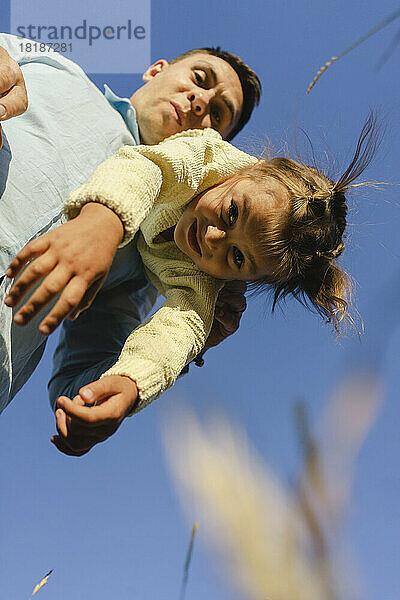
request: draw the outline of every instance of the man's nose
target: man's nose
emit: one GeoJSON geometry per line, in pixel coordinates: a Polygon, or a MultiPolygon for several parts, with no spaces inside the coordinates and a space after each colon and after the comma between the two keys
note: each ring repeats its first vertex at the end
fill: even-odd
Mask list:
{"type": "Polygon", "coordinates": [[[223,230],[217,227],[212,225],[208,225],[205,231],[204,237],[206,245],[210,251],[215,251],[221,244],[225,240],[227,233],[223,230]]]}
{"type": "Polygon", "coordinates": [[[189,97],[189,101],[190,100],[193,113],[197,116],[201,116],[205,114],[208,108],[209,103],[211,98],[211,90],[205,90],[201,92],[192,93],[189,97]]]}

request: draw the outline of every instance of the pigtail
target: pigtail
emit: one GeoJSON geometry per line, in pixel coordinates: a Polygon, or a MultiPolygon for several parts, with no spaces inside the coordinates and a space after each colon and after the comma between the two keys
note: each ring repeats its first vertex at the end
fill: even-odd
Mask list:
{"type": "MultiPolygon", "coordinates": [[[[354,155],[348,167],[335,184],[333,188],[333,192],[343,192],[350,188],[350,184],[361,175],[363,171],[367,168],[373,159],[382,141],[383,136],[381,128],[377,123],[377,117],[375,111],[370,112],[359,137],[354,155]]],[[[357,184],[360,185],[369,185],[369,183],[357,184]]]]}
{"type": "Polygon", "coordinates": [[[352,184],[370,164],[382,140],[381,130],[377,123],[376,114],[371,110],[363,127],[357,142],[355,151],[349,165],[341,176],[335,181],[319,172],[316,168],[278,156],[268,161],[261,161],[249,169],[248,175],[259,183],[267,176],[273,177],[285,185],[289,193],[289,207],[284,217],[267,231],[260,232],[258,243],[267,255],[275,257],[277,266],[273,273],[257,281],[248,282],[248,290],[256,292],[264,291],[266,284],[273,293],[272,311],[278,301],[290,294],[308,307],[312,307],[333,326],[339,335],[349,322],[357,329],[354,321],[349,312],[353,287],[350,276],[335,262],[345,248],[343,238],[346,226],[347,208],[345,192],[350,188],[365,185],[375,185],[370,182],[352,184]]]}
{"type": "MultiPolygon", "coordinates": [[[[315,273],[309,272],[307,278],[304,282],[304,291],[317,311],[327,322],[332,324],[337,335],[341,335],[350,322],[355,325],[354,320],[350,314],[350,310],[353,284],[349,276],[335,261],[336,256],[320,256],[316,260],[313,269],[315,273]],[[321,260],[321,264],[315,264],[321,260]]],[[[342,242],[340,252],[342,252],[344,246],[342,242]]]]}

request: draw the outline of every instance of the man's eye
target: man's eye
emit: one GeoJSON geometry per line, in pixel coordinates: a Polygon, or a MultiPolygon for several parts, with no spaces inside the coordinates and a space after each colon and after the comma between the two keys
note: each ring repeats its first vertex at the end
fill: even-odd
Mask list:
{"type": "Polygon", "coordinates": [[[232,226],[235,222],[237,220],[238,214],[238,209],[235,203],[232,201],[228,211],[228,221],[230,226],[232,226]]]}
{"type": "Polygon", "coordinates": [[[233,255],[234,261],[236,265],[239,269],[242,267],[244,261],[244,257],[240,250],[238,248],[234,247],[233,248],[233,255]]]}
{"type": "Polygon", "coordinates": [[[213,119],[219,124],[221,123],[221,115],[219,109],[214,109],[211,114],[212,114],[213,119]]]}

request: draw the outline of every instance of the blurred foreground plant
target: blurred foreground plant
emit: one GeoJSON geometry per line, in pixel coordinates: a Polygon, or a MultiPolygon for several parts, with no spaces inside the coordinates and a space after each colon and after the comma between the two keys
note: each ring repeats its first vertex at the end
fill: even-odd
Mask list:
{"type": "Polygon", "coordinates": [[[359,448],[377,413],[380,396],[376,377],[362,375],[342,383],[329,404],[321,425],[322,442],[318,445],[309,432],[303,407],[298,413],[304,459],[304,465],[293,489],[287,489],[250,446],[244,433],[220,418],[214,418],[206,428],[202,428],[194,416],[189,414],[184,417],[171,416],[174,426],[168,421],[163,430],[167,459],[189,514],[195,510],[202,522],[202,529],[220,555],[228,581],[235,583],[243,598],[254,600],[340,600],[361,597],[360,586],[341,535],[339,526],[350,492],[354,462],[359,448]]]}

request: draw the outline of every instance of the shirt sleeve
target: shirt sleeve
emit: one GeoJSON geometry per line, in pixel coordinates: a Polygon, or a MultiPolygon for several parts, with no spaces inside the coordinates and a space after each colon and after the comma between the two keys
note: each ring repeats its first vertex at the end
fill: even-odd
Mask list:
{"type": "Polygon", "coordinates": [[[100,378],[110,375],[126,375],[135,381],[138,389],[138,400],[133,411],[136,413],[158,397],[173,384],[183,369],[203,348],[212,324],[216,299],[219,291],[224,284],[223,280],[217,280],[203,273],[193,274],[189,279],[185,277],[186,285],[169,286],[166,292],[166,301],[158,311],[130,334],[126,341],[116,364],[103,373],[100,378]]]}
{"type": "Polygon", "coordinates": [[[30,63],[35,63],[47,64],[56,68],[77,72],[87,79],[87,77],[81,67],[69,59],[45,45],[46,51],[35,50],[35,44],[39,45],[41,42],[5,33],[0,33],[0,46],[4,48],[13,59],[21,66],[30,63]],[[31,45],[31,50],[27,52],[26,46],[29,42],[31,45]]]}
{"type": "Polygon", "coordinates": [[[99,165],[87,183],[72,192],[62,208],[68,220],[77,216],[84,203],[95,201],[105,204],[119,216],[124,226],[124,237],[119,247],[123,246],[131,240],[154,204],[172,204],[177,208],[177,198],[180,206],[184,206],[197,194],[248,166],[255,163],[257,159],[241,151],[222,139],[219,133],[211,129],[189,130],[175,135],[154,146],[124,146],[116,154],[99,165]]]}

